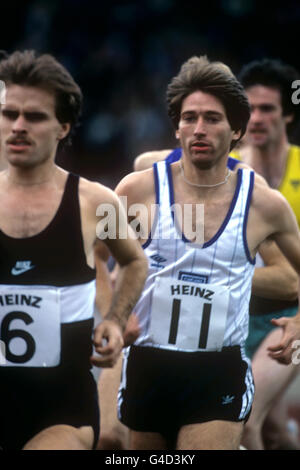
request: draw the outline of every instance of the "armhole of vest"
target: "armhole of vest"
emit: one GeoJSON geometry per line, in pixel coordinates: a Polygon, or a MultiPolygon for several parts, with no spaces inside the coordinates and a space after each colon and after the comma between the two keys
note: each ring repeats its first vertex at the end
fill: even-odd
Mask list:
{"type": "Polygon", "coordinates": [[[243,226],[243,240],[246,256],[249,262],[253,265],[254,265],[256,261],[256,257],[252,258],[250,252],[248,245],[247,238],[247,225],[250,206],[251,201],[253,192],[254,184],[254,171],[251,171],[249,177],[249,186],[246,204],[245,211],[243,226]]]}
{"type": "MultiPolygon", "coordinates": [[[[78,196],[79,182],[79,176],[75,174],[70,172],[67,178],[65,190],[65,193],[67,197],[73,197],[74,193],[78,196]]],[[[78,199],[79,201],[79,196],[78,199]]]]}
{"type": "MultiPolygon", "coordinates": [[[[165,164],[166,166],[166,171],[168,180],[169,192],[169,207],[171,208],[174,204],[174,190],[172,172],[171,166],[170,164],[166,162],[165,164]]],[[[172,210],[172,215],[174,221],[174,214],[172,210]]]]}
{"type": "Polygon", "coordinates": [[[153,164],[153,172],[155,189],[156,199],[156,204],[160,204],[160,189],[158,171],[158,164],[157,162],[153,164]]]}
{"type": "Polygon", "coordinates": [[[80,177],[77,175],[73,173],[69,173],[69,177],[68,177],[66,189],[65,193],[68,205],[68,207],[73,207],[71,206],[75,204],[75,209],[78,215],[78,216],[80,223],[80,227],[81,225],[81,217],[80,206],[79,189],[79,185],[80,177]]]}
{"type": "Polygon", "coordinates": [[[77,218],[80,230],[78,235],[80,244],[81,244],[82,254],[84,260],[86,264],[86,268],[89,270],[92,275],[96,272],[96,267],[93,268],[88,265],[87,259],[85,251],[84,241],[82,229],[82,218],[80,204],[79,188],[80,180],[80,176],[74,173],[70,173],[70,188],[69,197],[72,198],[72,202],[70,199],[70,204],[75,204],[75,215],[77,212],[77,218]]]}
{"type": "MultiPolygon", "coordinates": [[[[158,164],[157,162],[153,164],[153,172],[155,191],[156,197],[155,202],[157,207],[159,207],[160,201],[160,190],[159,181],[158,170],[157,166],[158,164]]],[[[142,246],[143,249],[146,249],[150,244],[152,240],[152,234],[155,229],[156,223],[156,221],[158,214],[156,214],[154,219],[153,224],[149,233],[148,239],[146,241],[142,246]]]]}

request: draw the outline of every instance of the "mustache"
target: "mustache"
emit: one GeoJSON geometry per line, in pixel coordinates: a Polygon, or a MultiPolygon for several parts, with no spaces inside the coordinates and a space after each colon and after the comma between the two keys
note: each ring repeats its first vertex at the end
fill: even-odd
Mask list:
{"type": "Polygon", "coordinates": [[[21,143],[19,142],[31,145],[33,143],[30,139],[26,137],[16,136],[11,136],[13,137],[9,137],[6,142],[8,143],[6,144],[12,144],[21,143]]]}
{"type": "Polygon", "coordinates": [[[253,126],[251,127],[250,127],[248,131],[251,132],[260,131],[264,131],[268,130],[264,127],[260,126],[253,126]]]}

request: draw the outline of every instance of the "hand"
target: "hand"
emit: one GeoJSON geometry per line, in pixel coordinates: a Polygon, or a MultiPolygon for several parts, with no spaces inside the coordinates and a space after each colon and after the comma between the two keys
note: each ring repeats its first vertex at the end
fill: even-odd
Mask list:
{"type": "Polygon", "coordinates": [[[271,358],[282,364],[290,364],[292,360],[292,355],[294,351],[293,345],[295,340],[300,339],[300,319],[298,313],[295,317],[282,317],[278,319],[272,319],[271,321],[273,325],[277,326],[282,328],[282,337],[280,342],[276,345],[268,347],[269,355],[271,358]]]}
{"type": "Polygon", "coordinates": [[[126,347],[133,343],[137,339],[141,332],[137,317],[135,313],[132,313],[129,317],[127,323],[125,331],[123,336],[124,342],[124,347],[126,347]]]}
{"type": "Polygon", "coordinates": [[[123,335],[121,328],[115,321],[109,320],[103,320],[96,328],[94,334],[94,339],[93,343],[95,347],[95,351],[100,355],[92,355],[91,360],[92,364],[98,367],[113,367],[116,363],[124,345],[123,335]]]}

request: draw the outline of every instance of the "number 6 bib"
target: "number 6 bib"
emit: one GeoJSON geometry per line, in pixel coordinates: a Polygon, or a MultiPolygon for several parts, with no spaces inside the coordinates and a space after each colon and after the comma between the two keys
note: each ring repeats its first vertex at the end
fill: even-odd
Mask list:
{"type": "Polygon", "coordinates": [[[151,312],[151,321],[149,333],[153,341],[158,344],[190,351],[200,350],[211,351],[216,351],[222,349],[226,324],[230,292],[228,287],[210,284],[201,284],[169,278],[156,277],[151,312]]]}
{"type": "Polygon", "coordinates": [[[2,285],[0,289],[0,334],[2,358],[1,359],[0,366],[17,367],[52,367],[57,366],[60,362],[61,343],[60,324],[60,297],[59,290],[54,288],[30,288],[22,286],[4,286],[2,285]]]}

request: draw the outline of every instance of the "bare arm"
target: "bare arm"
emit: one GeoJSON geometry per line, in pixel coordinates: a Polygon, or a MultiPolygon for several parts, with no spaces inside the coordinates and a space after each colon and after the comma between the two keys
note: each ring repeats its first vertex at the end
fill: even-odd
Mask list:
{"type": "Polygon", "coordinates": [[[266,240],[259,246],[259,253],[265,264],[265,266],[256,268],[254,274],[252,284],[252,293],[255,295],[266,298],[284,300],[289,300],[291,301],[297,299],[298,291],[298,277],[296,272],[281,252],[274,241],[266,240]]]}
{"type": "MultiPolygon", "coordinates": [[[[106,316],[109,310],[113,297],[113,291],[116,285],[118,290],[121,282],[121,284],[128,281],[128,277],[122,266],[120,266],[117,261],[112,272],[109,273],[107,265],[109,254],[108,246],[98,240],[96,243],[95,252],[95,261],[97,273],[97,286],[96,303],[99,310],[103,316],[106,316]]],[[[152,151],[141,154],[134,159],[134,171],[141,171],[150,168],[156,161],[163,160],[172,150],[163,150],[161,151],[152,151]]],[[[131,344],[136,340],[140,333],[140,327],[136,316],[133,311],[129,316],[124,333],[123,334],[124,346],[127,346],[131,344]]],[[[118,187],[116,192],[126,197],[126,192],[118,191],[118,187]]],[[[130,279],[128,288],[130,289],[130,279]]]]}
{"type": "MultiPolygon", "coordinates": [[[[97,234],[116,260],[121,267],[114,291],[109,285],[106,268],[102,263],[100,254],[105,257],[105,252],[102,246],[97,244],[98,259],[96,255],[96,266],[104,275],[101,280],[99,274],[97,281],[98,286],[105,283],[107,289],[106,300],[102,300],[102,308],[105,312],[105,318],[96,328],[94,334],[94,344],[96,351],[100,355],[94,355],[91,359],[93,364],[102,367],[110,367],[114,365],[124,344],[123,335],[129,315],[138,299],[142,290],[148,270],[148,263],[141,247],[127,223],[126,214],[116,194],[106,188],[105,198],[102,198],[103,203],[112,210],[113,217],[108,222],[102,214],[97,225],[97,234]]],[[[97,295],[99,300],[101,291],[97,295]]]]}
{"type": "MultiPolygon", "coordinates": [[[[297,299],[298,291],[298,276],[296,272],[273,240],[266,240],[260,244],[258,252],[264,262],[265,266],[256,268],[254,274],[252,284],[252,293],[258,296],[271,299],[286,300],[293,300],[297,299]]],[[[260,175],[255,172],[255,181],[256,185],[268,187],[269,186],[265,179],[260,175]]],[[[243,162],[240,162],[235,168],[242,168],[251,169],[251,167],[243,162]]]]}
{"type": "Polygon", "coordinates": [[[94,255],[95,260],[96,276],[96,305],[103,319],[109,310],[112,301],[113,291],[113,286],[110,273],[107,264],[109,259],[110,253],[106,245],[101,240],[97,240],[95,244],[94,255]]]}
{"type": "Polygon", "coordinates": [[[148,271],[148,263],[143,251],[131,228],[127,223],[126,212],[119,201],[117,216],[118,220],[117,224],[123,236],[118,238],[110,237],[104,240],[112,255],[118,263],[119,267],[118,275],[116,281],[111,305],[105,319],[115,320],[121,326],[124,331],[128,318],[138,299],[142,290],[148,271]]]}
{"type": "MultiPolygon", "coordinates": [[[[128,292],[131,292],[131,280],[128,276],[122,265],[116,260],[115,266],[112,272],[108,274],[107,263],[109,255],[108,247],[112,241],[110,240],[106,240],[106,245],[102,242],[97,242],[96,246],[98,247],[96,251],[98,255],[96,259],[97,275],[97,300],[98,307],[107,318],[109,299],[115,301],[119,293],[112,294],[114,288],[119,289],[119,285],[123,283],[126,294],[127,289],[126,285],[128,284],[128,292]]],[[[140,333],[140,327],[136,316],[133,311],[129,316],[123,336],[124,346],[127,346],[131,344],[136,340],[140,333]]],[[[127,197],[127,183],[124,190],[123,179],[116,189],[116,194],[127,197]]],[[[141,177],[144,181],[145,176],[138,176],[138,181],[132,186],[138,189],[136,194],[135,192],[133,196],[134,202],[141,193],[140,186],[141,177]]],[[[145,159],[149,162],[149,155],[152,159],[154,154],[167,154],[170,152],[169,151],[155,152],[150,152],[140,155],[141,158],[148,157],[145,159]]],[[[132,270],[137,270],[134,276],[134,282],[136,276],[139,272],[138,266],[132,270]]],[[[127,226],[127,221],[122,224],[127,226]]],[[[150,185],[152,190],[153,181],[150,185]]],[[[151,170],[151,181],[153,179],[151,170]]],[[[121,250],[122,255],[124,251],[121,250]]],[[[128,208],[130,207],[130,201],[128,208]]]]}
{"type": "MultiPolygon", "coordinates": [[[[284,255],[294,268],[298,275],[298,279],[300,279],[300,234],[295,215],[285,198],[277,192],[270,190],[265,190],[263,195],[264,199],[263,205],[267,229],[271,232],[268,236],[273,238],[276,242],[284,255]]],[[[300,311],[298,310],[297,314],[293,317],[288,318],[284,317],[272,320],[273,324],[282,328],[282,337],[279,343],[268,348],[270,357],[281,363],[286,364],[290,363],[292,359],[293,349],[295,341],[300,339],[300,311]]],[[[300,283],[298,280],[298,300],[300,300],[300,283]]]]}
{"type": "Polygon", "coordinates": [[[134,161],[133,166],[134,171],[141,171],[150,168],[154,163],[158,161],[163,160],[170,154],[172,150],[163,150],[159,151],[151,151],[143,153],[136,157],[134,161]]]}
{"type": "MultiPolygon", "coordinates": [[[[96,303],[97,307],[101,313],[102,317],[105,317],[109,310],[112,301],[114,288],[119,274],[119,267],[118,263],[110,273],[107,264],[110,254],[106,245],[98,240],[96,243],[95,252],[96,278],[96,283],[97,287],[96,292],[96,303]]],[[[135,314],[131,313],[129,316],[123,336],[124,344],[125,347],[130,345],[138,338],[140,331],[139,323],[135,314]]]]}

